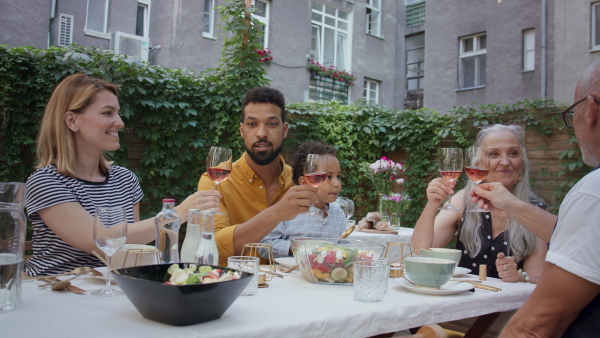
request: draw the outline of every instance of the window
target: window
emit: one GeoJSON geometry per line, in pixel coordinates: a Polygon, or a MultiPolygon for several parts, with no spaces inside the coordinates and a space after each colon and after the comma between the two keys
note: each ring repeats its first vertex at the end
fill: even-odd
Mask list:
{"type": "Polygon", "coordinates": [[[381,0],[367,0],[366,7],[366,33],[372,35],[380,37],[381,31],[381,14],[380,16],[381,10],[381,0]]]}
{"type": "Polygon", "coordinates": [[[460,40],[459,81],[459,88],[471,88],[484,86],[486,81],[486,33],[462,38],[460,40]]]}
{"type": "Polygon", "coordinates": [[[268,33],[269,11],[269,3],[265,0],[254,0],[253,5],[255,8],[254,16],[257,20],[263,24],[262,28],[263,32],[262,43],[263,47],[268,47],[268,33]]]}
{"type": "Polygon", "coordinates": [[[109,0],[88,0],[87,6],[86,25],[85,30],[86,34],[94,35],[98,35],[104,38],[107,32],[108,18],[109,0]]]}
{"type": "Polygon", "coordinates": [[[203,37],[213,38],[214,34],[214,0],[205,0],[204,6],[203,21],[203,34],[202,32],[203,37]]]}
{"type": "Polygon", "coordinates": [[[600,49],[600,2],[592,4],[592,8],[591,33],[592,41],[591,45],[594,50],[600,49]]]}
{"type": "Polygon", "coordinates": [[[407,5],[414,3],[423,1],[424,3],[424,0],[406,0],[405,3],[407,5]]]}
{"type": "Polygon", "coordinates": [[[423,89],[424,71],[425,34],[418,34],[406,38],[406,69],[407,91],[423,89]]]}
{"type": "Polygon", "coordinates": [[[150,0],[138,0],[137,12],[136,23],[136,35],[144,37],[149,37],[149,18],[150,0]]]}
{"type": "Polygon", "coordinates": [[[523,31],[523,71],[533,71],[535,68],[535,29],[528,29],[523,31]]]}
{"type": "Polygon", "coordinates": [[[349,41],[348,37],[349,25],[349,13],[321,3],[313,1],[312,6],[312,21],[311,44],[311,58],[320,63],[326,67],[333,66],[341,70],[347,70],[349,63],[347,59],[349,48],[349,41]]]}
{"type": "Polygon", "coordinates": [[[364,85],[363,96],[366,102],[370,104],[378,104],[379,90],[380,82],[376,81],[377,80],[372,80],[365,78],[364,83],[364,85]]]}

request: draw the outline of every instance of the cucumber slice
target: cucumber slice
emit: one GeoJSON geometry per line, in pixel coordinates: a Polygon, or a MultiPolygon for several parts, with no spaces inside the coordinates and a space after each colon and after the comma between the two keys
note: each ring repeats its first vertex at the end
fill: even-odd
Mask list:
{"type": "Polygon", "coordinates": [[[210,266],[201,266],[198,268],[198,272],[201,273],[207,272],[205,273],[207,273],[212,271],[212,267],[210,266]]]}
{"type": "Polygon", "coordinates": [[[344,268],[340,267],[337,267],[333,269],[330,274],[332,279],[337,282],[345,282],[345,280],[348,275],[348,271],[344,268]]]}

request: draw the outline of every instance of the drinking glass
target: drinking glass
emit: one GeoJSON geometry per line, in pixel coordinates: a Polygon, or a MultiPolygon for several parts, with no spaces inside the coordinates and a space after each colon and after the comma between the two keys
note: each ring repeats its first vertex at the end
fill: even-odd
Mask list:
{"type": "Polygon", "coordinates": [[[243,296],[248,296],[257,294],[258,284],[258,274],[260,261],[258,257],[248,256],[229,256],[228,259],[228,267],[234,269],[254,274],[250,282],[241,294],[243,296]]]}
{"type": "MultiPolygon", "coordinates": [[[[325,180],[327,176],[327,155],[312,154],[308,154],[305,162],[304,169],[304,177],[308,183],[310,185],[315,188],[318,188],[325,180]]],[[[313,202],[308,212],[309,215],[322,215],[322,211],[315,207],[313,202]]]]}
{"type": "MultiPolygon", "coordinates": [[[[462,171],[463,165],[463,154],[462,149],[458,148],[441,148],[438,153],[439,157],[439,171],[442,177],[447,180],[453,182],[458,179],[462,171]]],[[[437,209],[440,210],[444,210],[457,211],[461,210],[451,204],[451,193],[448,198],[448,202],[443,206],[437,209]]]]}
{"type": "MultiPolygon", "coordinates": [[[[464,159],[465,172],[468,178],[476,184],[481,183],[487,176],[489,172],[489,158],[484,148],[478,147],[472,147],[465,150],[464,159]]],[[[477,207],[467,210],[467,212],[487,212],[489,211],[484,209],[477,207]]]]}
{"type": "MultiPolygon", "coordinates": [[[[208,176],[215,182],[215,190],[218,190],[218,185],[229,177],[232,169],[232,149],[215,146],[212,146],[207,156],[206,163],[206,168],[208,176]]],[[[216,214],[223,215],[221,212],[216,212],[216,214]]]]}
{"type": "Polygon", "coordinates": [[[359,260],[354,263],[354,299],[358,301],[369,302],[378,302],[383,300],[385,288],[387,288],[387,280],[389,277],[389,264],[385,262],[376,260],[359,260]]]}
{"type": "MultiPolygon", "coordinates": [[[[108,263],[111,264],[112,255],[116,252],[125,244],[127,236],[127,220],[125,208],[115,207],[98,207],[94,216],[93,233],[93,237],[96,245],[106,254],[108,263]]],[[[123,294],[111,287],[111,269],[107,267],[107,275],[105,288],[92,292],[94,296],[110,297],[123,294]]]]}

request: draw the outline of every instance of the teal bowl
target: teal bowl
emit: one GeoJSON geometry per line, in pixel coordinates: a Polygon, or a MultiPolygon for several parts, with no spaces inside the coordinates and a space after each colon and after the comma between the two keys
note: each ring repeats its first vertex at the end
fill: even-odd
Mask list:
{"type": "Polygon", "coordinates": [[[458,265],[461,259],[462,255],[462,251],[457,249],[435,248],[420,248],[420,255],[423,257],[437,258],[444,259],[449,259],[455,261],[456,265],[458,265]]]}
{"type": "Polygon", "coordinates": [[[444,284],[448,282],[452,276],[455,266],[455,261],[447,259],[432,258],[426,257],[408,257],[404,259],[406,276],[419,287],[438,289],[444,284]]]}

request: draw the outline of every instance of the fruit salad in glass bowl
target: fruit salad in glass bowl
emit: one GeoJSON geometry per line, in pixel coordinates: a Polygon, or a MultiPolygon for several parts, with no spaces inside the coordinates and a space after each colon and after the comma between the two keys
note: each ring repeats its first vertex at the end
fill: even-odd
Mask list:
{"type": "Polygon", "coordinates": [[[354,262],[360,259],[378,259],[383,253],[384,247],[378,244],[359,240],[354,240],[334,238],[327,238],[319,239],[303,237],[291,237],[292,251],[303,277],[309,282],[318,284],[339,285],[353,285],[353,280],[354,262]]]}

